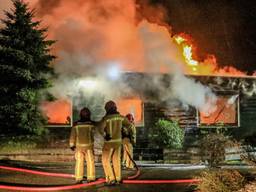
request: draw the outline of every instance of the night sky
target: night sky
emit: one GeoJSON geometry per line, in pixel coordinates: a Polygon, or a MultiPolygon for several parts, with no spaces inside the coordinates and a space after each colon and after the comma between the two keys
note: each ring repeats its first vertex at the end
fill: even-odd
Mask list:
{"type": "Polygon", "coordinates": [[[173,32],[176,33],[184,32],[191,35],[196,44],[201,57],[208,53],[213,54],[217,57],[219,65],[224,66],[231,65],[241,70],[251,72],[256,71],[256,2],[252,0],[193,0],[151,0],[151,3],[160,4],[167,8],[168,12],[168,21],[172,27],[173,32]]]}

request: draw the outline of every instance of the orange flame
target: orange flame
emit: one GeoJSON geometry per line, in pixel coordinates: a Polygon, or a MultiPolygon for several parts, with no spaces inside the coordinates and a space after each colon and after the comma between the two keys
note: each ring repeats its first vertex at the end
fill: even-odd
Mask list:
{"type": "MultiPolygon", "coordinates": [[[[174,37],[175,42],[179,45],[182,46],[183,54],[184,57],[186,62],[189,66],[197,66],[198,65],[198,61],[197,61],[193,59],[192,44],[188,43],[189,42],[185,39],[186,38],[180,35],[179,37],[179,35],[174,37]]],[[[195,69],[197,68],[193,67],[193,70],[197,70],[195,69]]]]}
{"type": "Polygon", "coordinates": [[[207,55],[205,59],[203,61],[199,61],[194,58],[195,50],[194,46],[192,43],[191,38],[187,35],[183,33],[182,34],[176,35],[172,38],[174,38],[174,42],[182,49],[184,60],[186,64],[185,69],[187,74],[198,75],[210,75],[231,76],[245,76],[247,75],[243,72],[235,68],[230,66],[226,66],[222,68],[219,67],[217,61],[216,57],[213,55],[207,55]]]}

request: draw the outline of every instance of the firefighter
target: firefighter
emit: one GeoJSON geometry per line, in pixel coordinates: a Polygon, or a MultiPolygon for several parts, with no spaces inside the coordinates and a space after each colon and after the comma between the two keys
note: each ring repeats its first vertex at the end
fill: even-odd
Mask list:
{"type": "Polygon", "coordinates": [[[75,151],[75,157],[76,161],[75,168],[75,175],[76,183],[83,183],[84,169],[84,162],[86,159],[87,169],[87,182],[91,182],[95,180],[95,170],[93,145],[94,141],[94,131],[95,127],[93,122],[91,121],[90,116],[90,110],[87,108],[83,108],[80,112],[80,120],[77,121],[71,129],[70,140],[69,144],[72,151],[75,151]]]}
{"type": "Polygon", "coordinates": [[[133,145],[135,145],[136,141],[136,129],[134,125],[134,119],[133,115],[129,113],[129,114],[126,115],[126,117],[129,121],[129,122],[133,124],[132,129],[128,129],[128,131],[125,127],[122,132],[123,154],[123,163],[126,168],[133,169],[134,167],[134,163],[132,162],[133,154],[133,145]]]}
{"type": "Polygon", "coordinates": [[[119,184],[121,181],[121,154],[122,134],[122,127],[127,127],[127,129],[131,129],[132,125],[128,120],[128,119],[123,116],[121,116],[117,110],[117,107],[114,101],[108,101],[105,105],[106,114],[103,118],[100,123],[100,129],[105,139],[104,142],[102,154],[102,162],[105,174],[107,184],[110,185],[119,184]]]}

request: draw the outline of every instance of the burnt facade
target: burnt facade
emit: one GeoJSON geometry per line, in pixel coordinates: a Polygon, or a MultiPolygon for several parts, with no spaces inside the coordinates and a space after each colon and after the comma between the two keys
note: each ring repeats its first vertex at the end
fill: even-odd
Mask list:
{"type": "MultiPolygon", "coordinates": [[[[143,86],[143,89],[138,87],[138,82],[147,82],[148,85],[152,84],[152,76],[150,75],[138,73],[126,74],[125,78],[129,79],[130,85],[137,94],[137,96],[141,97],[144,103],[144,126],[138,128],[138,143],[135,150],[137,160],[142,154],[147,157],[145,158],[157,159],[161,158],[161,149],[153,149],[150,145],[150,140],[148,136],[151,129],[155,129],[155,124],[158,119],[177,119],[181,128],[185,129],[185,147],[192,147],[196,145],[201,132],[211,132],[219,126],[218,123],[203,124],[200,120],[200,115],[198,110],[191,106],[185,107],[185,108],[177,103],[174,107],[168,107],[165,102],[156,102],[160,99],[161,95],[156,88],[156,90],[152,90],[150,86],[143,86]],[[151,158],[147,148],[151,148],[155,152],[151,152],[151,158]],[[159,156],[155,155],[158,151],[159,156]]],[[[239,140],[245,140],[256,135],[256,128],[255,124],[256,114],[256,78],[240,77],[202,76],[187,76],[200,83],[207,86],[216,94],[218,98],[230,98],[234,97],[235,104],[232,106],[235,113],[234,117],[234,123],[225,123],[221,126],[224,128],[228,128],[228,132],[234,137],[239,140]]],[[[167,88],[172,81],[172,77],[168,75],[158,76],[158,80],[160,79],[167,88]]],[[[221,115],[226,118],[232,115],[229,108],[226,110],[220,109],[215,119],[222,113],[221,115]]]]}
{"type": "MultiPolygon", "coordinates": [[[[143,123],[137,126],[137,143],[134,154],[136,160],[156,160],[163,159],[163,149],[153,146],[149,136],[151,130],[156,128],[155,123],[160,119],[173,119],[178,120],[181,128],[185,130],[185,147],[187,148],[196,146],[202,132],[212,132],[218,125],[213,123],[205,124],[200,123],[200,115],[198,110],[191,106],[184,107],[176,100],[172,101],[168,100],[168,102],[172,102],[175,104],[170,107],[162,97],[161,91],[153,82],[157,79],[158,83],[161,82],[161,89],[164,87],[169,88],[172,81],[172,75],[135,73],[126,73],[122,75],[123,81],[128,82],[131,91],[127,95],[128,98],[136,97],[141,99],[143,104],[142,111],[143,119],[143,123]]],[[[256,133],[255,118],[256,120],[256,78],[240,77],[203,76],[187,76],[195,81],[207,86],[219,97],[230,98],[234,97],[235,104],[233,107],[233,111],[237,113],[233,116],[234,123],[226,123],[223,127],[228,129],[230,134],[239,140],[244,140],[255,137],[256,133]]],[[[220,109],[214,120],[218,118],[221,111],[223,117],[227,117],[230,112],[230,107],[227,111],[220,109]]],[[[67,127],[67,136],[71,127],[67,127]]]]}

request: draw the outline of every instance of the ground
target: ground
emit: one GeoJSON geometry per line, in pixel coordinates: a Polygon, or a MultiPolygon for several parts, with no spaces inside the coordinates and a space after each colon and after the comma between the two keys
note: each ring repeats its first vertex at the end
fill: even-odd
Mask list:
{"type": "Polygon", "coordinates": [[[252,182],[248,184],[242,189],[237,192],[255,192],[256,190],[256,181],[255,181],[253,182],[252,182]]]}
{"type": "MultiPolygon", "coordinates": [[[[136,179],[141,180],[161,180],[184,179],[189,179],[197,176],[207,168],[203,165],[173,164],[146,164],[140,162],[139,165],[141,172],[140,176],[136,179]]],[[[0,169],[0,185],[22,186],[31,187],[48,187],[68,185],[73,185],[75,182],[73,178],[63,178],[46,176],[42,176],[26,173],[11,171],[0,169]]],[[[193,192],[196,186],[192,184],[123,184],[116,186],[105,186],[103,183],[92,187],[85,187],[78,189],[64,191],[85,192],[135,192],[139,191],[154,192],[170,191],[175,192],[193,192]]],[[[49,172],[74,174],[74,162],[58,162],[50,163],[21,161],[7,160],[0,160],[0,166],[19,167],[28,169],[49,172]]],[[[249,173],[255,177],[256,173],[255,167],[254,169],[238,166],[223,166],[223,168],[232,169],[239,169],[244,175],[249,173]]],[[[255,179],[246,185],[245,189],[240,190],[239,192],[256,192],[256,184],[255,179]]],[[[96,174],[98,178],[103,178],[104,174],[101,163],[97,163],[96,166],[96,174]]],[[[123,179],[127,179],[128,176],[134,175],[137,171],[122,170],[123,179]]],[[[0,192],[9,190],[0,190],[0,192]]]]}
{"type": "MultiPolygon", "coordinates": [[[[71,178],[61,178],[45,176],[41,176],[24,173],[17,172],[0,169],[0,185],[11,185],[13,186],[18,185],[34,187],[37,186],[50,186],[69,185],[74,184],[74,180],[71,178]]],[[[73,190],[68,190],[66,191],[101,192],[124,192],[146,191],[148,192],[167,191],[184,192],[193,191],[193,186],[189,184],[122,184],[118,186],[114,186],[110,187],[100,184],[100,185],[88,188],[84,188],[73,190]]],[[[203,168],[199,166],[178,166],[176,165],[164,167],[155,167],[151,165],[141,166],[141,174],[138,179],[157,179],[161,180],[166,179],[186,179],[191,178],[199,173],[203,168]]],[[[17,161],[1,161],[0,164],[9,166],[14,167],[21,167],[36,170],[61,173],[74,173],[74,163],[33,163],[17,161]]],[[[97,164],[96,171],[97,177],[102,177],[104,176],[101,164],[97,164]]],[[[123,170],[123,177],[126,178],[130,175],[134,175],[135,171],[131,171],[123,170]]],[[[7,190],[0,190],[1,192],[7,190]]]]}

